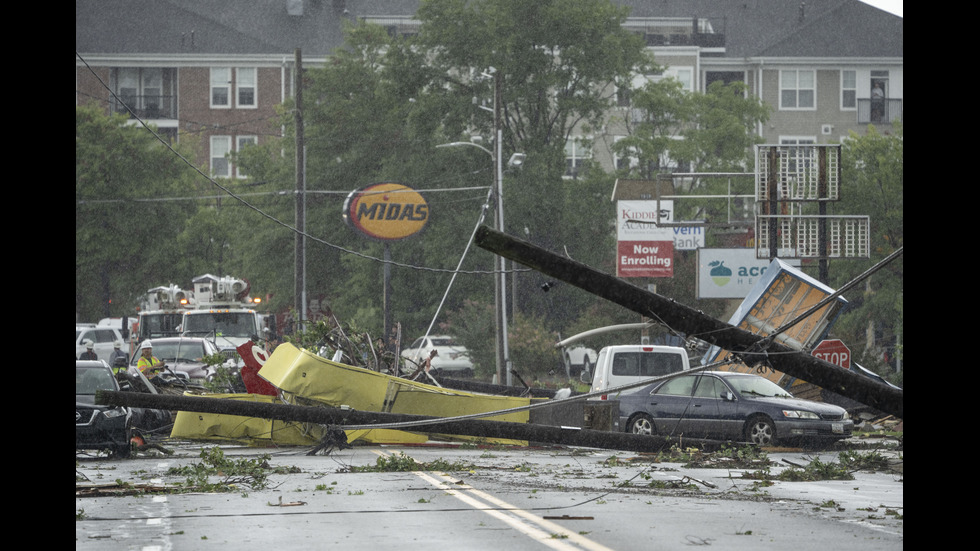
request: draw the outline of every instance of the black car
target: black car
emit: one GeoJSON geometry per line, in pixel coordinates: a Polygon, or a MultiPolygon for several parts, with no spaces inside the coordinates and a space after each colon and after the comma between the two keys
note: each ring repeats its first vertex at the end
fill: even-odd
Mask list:
{"type": "Polygon", "coordinates": [[[795,398],[781,387],[761,376],[732,372],[699,372],[676,377],[619,395],[620,426],[633,433],[695,437],[749,442],[760,445],[770,445],[777,441],[804,440],[836,441],[850,436],[853,429],[853,423],[844,409],[834,405],[795,398]]]}
{"type": "Polygon", "coordinates": [[[97,390],[106,390],[119,391],[119,386],[113,373],[105,361],[76,361],[76,450],[108,450],[119,457],[126,457],[131,453],[132,421],[132,411],[125,407],[95,405],[95,395],[97,390]]]}

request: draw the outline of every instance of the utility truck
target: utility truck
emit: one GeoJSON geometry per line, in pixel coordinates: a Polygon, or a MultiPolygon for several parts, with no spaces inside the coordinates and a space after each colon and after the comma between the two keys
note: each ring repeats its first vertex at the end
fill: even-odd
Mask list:
{"type": "Polygon", "coordinates": [[[190,337],[203,337],[213,341],[220,350],[233,352],[237,347],[254,338],[262,337],[262,317],[253,307],[261,301],[249,297],[250,285],[247,281],[229,276],[221,277],[206,274],[192,279],[196,308],[183,312],[180,335],[190,337]]]}
{"type": "Polygon", "coordinates": [[[141,301],[136,329],[132,332],[131,341],[137,346],[142,342],[148,339],[179,336],[179,329],[184,312],[194,307],[193,293],[185,290],[174,284],[148,289],[141,301]]]}

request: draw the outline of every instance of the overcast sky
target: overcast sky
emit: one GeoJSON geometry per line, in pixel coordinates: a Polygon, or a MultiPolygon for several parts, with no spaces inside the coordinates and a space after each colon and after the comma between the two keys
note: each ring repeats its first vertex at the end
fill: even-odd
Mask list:
{"type": "Polygon", "coordinates": [[[903,4],[904,0],[860,0],[863,2],[899,16],[903,18],[903,4]]]}

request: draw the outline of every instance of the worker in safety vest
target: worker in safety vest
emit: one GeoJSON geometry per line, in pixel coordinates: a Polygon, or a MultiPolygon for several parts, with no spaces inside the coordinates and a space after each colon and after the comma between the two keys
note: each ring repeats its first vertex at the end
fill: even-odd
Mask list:
{"type": "Polygon", "coordinates": [[[137,363],[137,368],[148,378],[158,375],[164,366],[163,362],[152,355],[152,342],[148,339],[141,344],[140,349],[141,355],[137,363]]]}

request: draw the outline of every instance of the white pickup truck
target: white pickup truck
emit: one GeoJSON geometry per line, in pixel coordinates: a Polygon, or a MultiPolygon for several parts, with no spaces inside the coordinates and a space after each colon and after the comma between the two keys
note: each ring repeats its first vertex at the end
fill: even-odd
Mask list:
{"type": "MultiPolygon", "coordinates": [[[[689,359],[685,348],[655,345],[617,345],[603,348],[599,351],[590,392],[597,392],[647,379],[671,374],[690,369],[689,359]]],[[[604,394],[595,399],[604,400],[608,397],[604,394]]]]}

